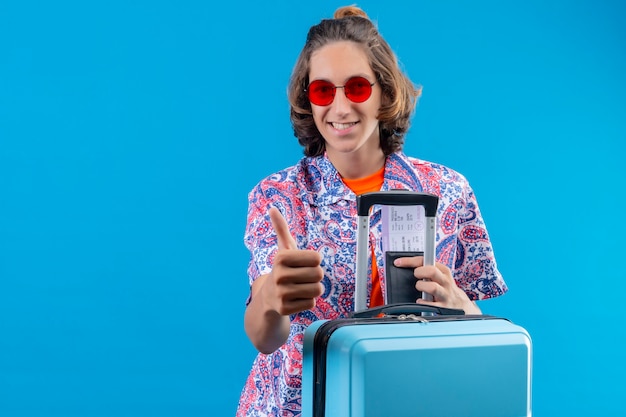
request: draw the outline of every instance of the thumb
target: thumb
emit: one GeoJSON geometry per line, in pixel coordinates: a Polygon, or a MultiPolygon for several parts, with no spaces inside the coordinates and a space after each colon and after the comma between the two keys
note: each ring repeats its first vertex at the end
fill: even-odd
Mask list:
{"type": "Polygon", "coordinates": [[[271,207],[269,210],[270,219],[273,227],[277,235],[278,247],[280,249],[297,249],[297,244],[290,232],[289,227],[287,222],[280,211],[275,207],[271,207]]]}

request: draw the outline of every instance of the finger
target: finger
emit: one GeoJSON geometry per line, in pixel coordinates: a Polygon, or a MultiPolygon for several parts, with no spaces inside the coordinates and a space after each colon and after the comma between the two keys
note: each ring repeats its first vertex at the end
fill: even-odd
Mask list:
{"type": "Polygon", "coordinates": [[[445,265],[440,263],[436,263],[435,265],[438,270],[444,275],[452,277],[452,273],[450,269],[445,265]]]}
{"type": "MultiPolygon", "coordinates": [[[[438,301],[445,301],[445,297],[443,297],[442,287],[436,283],[431,281],[425,280],[418,280],[415,285],[415,288],[420,292],[428,294],[438,301]]],[[[430,299],[426,301],[431,301],[430,299]]]]}
{"type": "Polygon", "coordinates": [[[280,313],[283,315],[289,315],[297,313],[302,311],[309,310],[314,308],[316,304],[316,300],[312,298],[310,299],[303,299],[291,300],[288,302],[284,303],[281,309],[280,313]]]}
{"type": "Polygon", "coordinates": [[[284,250],[276,254],[274,261],[275,265],[283,265],[286,267],[296,268],[305,267],[316,267],[320,265],[321,261],[321,256],[316,252],[312,250],[293,250],[284,250]]]}
{"type": "Polygon", "coordinates": [[[319,264],[319,258],[317,253],[312,251],[284,251],[277,254],[272,272],[275,282],[280,285],[296,285],[310,283],[318,283],[322,281],[324,276],[323,270],[319,264]],[[302,259],[308,255],[317,255],[308,257],[312,260],[309,264],[289,264],[284,255],[286,252],[288,255],[295,254],[299,254],[298,258],[302,259]]]}
{"type": "Polygon", "coordinates": [[[407,268],[410,267],[415,268],[419,267],[423,265],[423,256],[415,256],[413,257],[404,257],[398,258],[394,260],[394,265],[397,267],[403,267],[407,268]]]}
{"type": "Polygon", "coordinates": [[[420,298],[421,299],[417,299],[416,302],[418,304],[430,306],[435,307],[445,307],[444,303],[437,301],[431,301],[420,298]]]}
{"type": "Polygon", "coordinates": [[[297,249],[297,245],[293,237],[290,232],[287,222],[280,211],[275,207],[271,207],[269,210],[270,219],[273,227],[277,235],[277,241],[279,249],[297,249]]]}
{"type": "Polygon", "coordinates": [[[435,266],[420,266],[422,267],[417,267],[414,271],[415,278],[420,279],[424,279],[433,280],[437,282],[441,281],[440,277],[441,273],[435,266]]]}
{"type": "Polygon", "coordinates": [[[289,291],[282,295],[281,309],[281,314],[285,315],[311,309],[315,306],[316,299],[323,294],[324,288],[322,284],[318,283],[316,284],[298,285],[296,291],[289,291]]]}
{"type": "Polygon", "coordinates": [[[319,282],[314,282],[310,283],[302,284],[296,286],[291,293],[288,298],[293,301],[304,299],[314,299],[320,296],[324,293],[324,286],[319,282]]]}

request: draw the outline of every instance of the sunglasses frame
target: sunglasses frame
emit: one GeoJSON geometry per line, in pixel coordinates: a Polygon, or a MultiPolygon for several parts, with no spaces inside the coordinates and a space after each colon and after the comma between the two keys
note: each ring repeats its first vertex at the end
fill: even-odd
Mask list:
{"type": "Polygon", "coordinates": [[[344,85],[340,86],[334,85],[330,81],[322,80],[316,80],[310,83],[309,83],[308,87],[304,89],[310,102],[318,106],[327,106],[333,103],[336,94],[336,90],[343,87],[346,98],[352,102],[357,104],[362,103],[368,100],[371,96],[372,92],[372,88],[377,82],[371,82],[366,78],[362,76],[355,76],[350,78],[346,81],[344,85]],[[349,90],[345,90],[347,85],[348,87],[350,82],[354,82],[356,80],[362,80],[366,82],[369,86],[369,93],[365,99],[358,101],[355,100],[351,97],[352,95],[349,90]],[[325,87],[332,88],[332,93],[330,96],[330,101],[326,103],[327,102],[314,102],[311,98],[311,86],[316,83],[323,83],[325,87]]]}

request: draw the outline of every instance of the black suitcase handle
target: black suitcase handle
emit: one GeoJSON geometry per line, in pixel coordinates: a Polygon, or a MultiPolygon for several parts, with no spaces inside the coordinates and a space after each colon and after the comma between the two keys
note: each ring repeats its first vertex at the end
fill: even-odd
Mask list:
{"type": "Polygon", "coordinates": [[[435,195],[423,193],[418,193],[407,190],[388,190],[390,191],[374,192],[365,193],[357,196],[357,206],[358,216],[368,216],[370,208],[374,205],[393,205],[397,206],[418,205],[424,206],[426,217],[435,217],[437,211],[439,198],[435,195]]]}
{"type": "Polygon", "coordinates": [[[397,303],[371,308],[364,310],[355,312],[351,314],[351,318],[368,318],[377,317],[381,315],[395,316],[403,314],[408,315],[410,314],[419,315],[423,313],[430,313],[440,315],[452,316],[465,314],[464,310],[424,305],[415,303],[397,303]]]}
{"type": "MultiPolygon", "coordinates": [[[[357,230],[357,246],[355,292],[355,311],[359,312],[367,309],[366,301],[367,295],[367,285],[369,230],[369,211],[373,205],[394,206],[405,206],[420,205],[424,207],[426,222],[426,247],[424,251],[424,265],[435,265],[435,247],[436,217],[439,200],[437,195],[397,189],[385,191],[371,192],[357,195],[356,200],[358,217],[357,230]]],[[[432,295],[423,293],[421,298],[425,300],[432,300],[432,295]]],[[[428,315],[432,312],[425,311],[422,315],[428,315]]]]}

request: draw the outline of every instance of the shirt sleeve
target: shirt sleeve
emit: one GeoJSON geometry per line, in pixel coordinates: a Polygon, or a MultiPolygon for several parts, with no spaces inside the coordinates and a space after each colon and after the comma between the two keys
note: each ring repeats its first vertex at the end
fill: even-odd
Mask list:
{"type": "MultiPolygon", "coordinates": [[[[277,250],[277,238],[272,226],[268,211],[271,206],[269,199],[265,196],[263,184],[257,184],[248,195],[248,201],[247,222],[244,237],[244,244],[249,251],[250,255],[249,263],[247,269],[250,287],[258,277],[271,271],[272,260],[277,250]]],[[[249,304],[251,299],[249,295],[245,305],[249,304]]]]}
{"type": "Polygon", "coordinates": [[[497,266],[492,245],[484,221],[480,212],[475,194],[466,180],[464,186],[462,204],[459,211],[457,245],[453,271],[454,276],[458,284],[468,295],[470,299],[475,300],[487,299],[504,294],[508,289],[497,266]]]}

